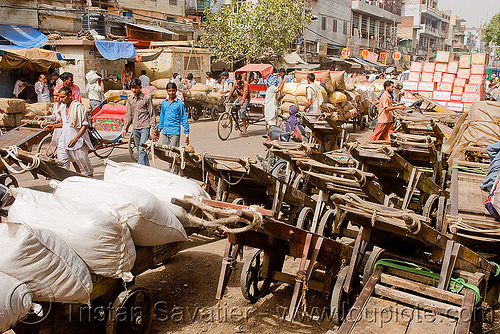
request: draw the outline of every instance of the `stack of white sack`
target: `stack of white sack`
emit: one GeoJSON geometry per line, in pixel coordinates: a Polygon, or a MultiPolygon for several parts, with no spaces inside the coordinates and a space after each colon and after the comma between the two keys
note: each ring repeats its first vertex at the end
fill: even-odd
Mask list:
{"type": "Polygon", "coordinates": [[[148,191],[160,199],[174,214],[181,222],[185,226],[191,226],[187,212],[181,207],[171,203],[172,198],[183,199],[185,195],[194,196],[202,196],[210,199],[208,194],[196,183],[180,176],[151,167],[130,163],[117,163],[110,160],[105,160],[106,166],[104,174],[104,181],[134,186],[148,191]]]}
{"type": "Polygon", "coordinates": [[[133,278],[131,272],[136,256],[136,252],[129,228],[125,222],[120,220],[120,214],[108,204],[100,202],[89,204],[78,203],[72,199],[59,197],[53,194],[41,192],[25,188],[15,188],[10,190],[16,199],[9,210],[9,221],[25,223],[35,228],[44,228],[57,233],[85,262],[91,272],[105,277],[120,278],[129,283],[133,278]]]}
{"type": "Polygon", "coordinates": [[[75,201],[86,205],[90,205],[96,202],[103,202],[108,204],[116,210],[120,215],[120,220],[126,222],[130,230],[135,244],[139,246],[155,246],[173,242],[183,241],[187,240],[187,236],[183,226],[177,218],[156,196],[145,190],[137,187],[81,177],[69,177],[57,185],[55,195],[65,199],[71,199],[75,201]]]}
{"type": "MultiPolygon", "coordinates": [[[[93,286],[90,273],[87,267],[80,257],[74,252],[64,240],[55,233],[46,229],[31,227],[26,224],[7,222],[0,224],[0,243],[2,247],[0,254],[0,271],[26,284],[31,293],[34,301],[66,302],[71,303],[89,303],[93,286]]],[[[34,208],[25,208],[26,212],[34,208]]]]}
{"type": "Polygon", "coordinates": [[[32,298],[31,293],[24,283],[4,273],[0,272],[0,334],[10,329],[21,320],[28,315],[32,306],[32,298]]]}

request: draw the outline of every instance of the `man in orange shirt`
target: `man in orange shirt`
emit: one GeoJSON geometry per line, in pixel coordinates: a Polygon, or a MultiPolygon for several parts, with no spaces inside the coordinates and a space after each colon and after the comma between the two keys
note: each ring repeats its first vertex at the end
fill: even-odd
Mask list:
{"type": "Polygon", "coordinates": [[[73,74],[69,72],[65,72],[61,74],[60,78],[63,82],[63,83],[56,86],[54,90],[55,92],[59,92],[59,91],[62,87],[66,87],[72,90],[72,99],[77,101],[81,103],[82,99],[80,90],[78,86],[74,84],[73,75],[73,74]]]}
{"type": "Polygon", "coordinates": [[[374,131],[368,140],[373,141],[380,140],[389,141],[389,134],[394,132],[395,129],[393,120],[392,111],[397,109],[404,110],[406,106],[402,105],[398,106],[393,106],[392,93],[394,89],[394,82],[389,80],[384,82],[384,92],[380,99],[379,105],[379,109],[378,122],[374,131]]]}

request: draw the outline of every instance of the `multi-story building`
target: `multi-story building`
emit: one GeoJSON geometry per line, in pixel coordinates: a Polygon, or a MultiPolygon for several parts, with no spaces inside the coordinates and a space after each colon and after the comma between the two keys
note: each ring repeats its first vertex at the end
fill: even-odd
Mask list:
{"type": "Polygon", "coordinates": [[[329,55],[339,55],[341,50],[346,46],[350,35],[351,25],[351,0],[307,0],[305,4],[306,10],[310,11],[314,19],[304,30],[303,38],[304,42],[302,46],[301,55],[304,56],[304,53],[315,56],[318,55],[324,56],[329,55]]]}
{"type": "Polygon", "coordinates": [[[364,49],[368,49],[375,52],[390,51],[395,51],[397,48],[397,26],[401,21],[402,0],[352,0],[352,35],[351,44],[357,51],[364,49]]]}
{"type": "Polygon", "coordinates": [[[466,20],[456,15],[450,15],[450,25],[449,29],[448,36],[446,43],[447,50],[455,53],[468,52],[467,46],[465,42],[465,37],[466,23],[465,25],[466,20]]]}
{"type": "Polygon", "coordinates": [[[399,27],[399,38],[407,42],[411,37],[411,42],[404,45],[411,50],[414,55],[427,57],[439,50],[445,50],[446,46],[445,41],[448,37],[448,33],[450,22],[450,14],[441,11],[437,8],[438,4],[438,0],[403,0],[402,15],[402,23],[399,27]]]}

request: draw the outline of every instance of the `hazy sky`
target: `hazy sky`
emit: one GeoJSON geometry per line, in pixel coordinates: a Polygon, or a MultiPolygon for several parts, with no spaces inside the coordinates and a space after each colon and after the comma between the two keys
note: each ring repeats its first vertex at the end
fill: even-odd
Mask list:
{"type": "Polygon", "coordinates": [[[469,27],[479,27],[479,25],[488,22],[494,14],[500,12],[500,0],[438,0],[438,8],[444,10],[452,9],[452,14],[457,15],[467,20],[466,25],[469,27]]]}

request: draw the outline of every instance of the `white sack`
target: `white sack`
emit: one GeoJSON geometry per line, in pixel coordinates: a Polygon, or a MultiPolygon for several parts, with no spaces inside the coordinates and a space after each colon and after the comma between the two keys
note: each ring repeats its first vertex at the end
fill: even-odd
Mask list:
{"type": "Polygon", "coordinates": [[[32,303],[32,294],[24,283],[4,273],[0,272],[0,333],[8,330],[14,326],[19,321],[29,314],[32,303]]]}
{"type": "Polygon", "coordinates": [[[105,277],[120,278],[126,281],[131,281],[133,277],[130,272],[135,261],[136,255],[134,244],[128,227],[125,222],[120,220],[120,214],[108,204],[102,203],[83,204],[71,199],[61,198],[53,194],[41,192],[25,188],[14,188],[10,190],[16,199],[9,210],[9,220],[26,223],[33,227],[45,228],[55,232],[80,256],[92,272],[105,277]]]}
{"type": "Polygon", "coordinates": [[[57,185],[55,195],[67,199],[72,199],[80,203],[91,204],[97,201],[107,203],[116,210],[120,214],[121,220],[126,222],[130,230],[135,244],[141,246],[155,246],[173,242],[184,241],[188,239],[183,226],[175,216],[156,196],[145,190],[137,187],[108,182],[84,177],[69,177],[57,185]]]}
{"type": "Polygon", "coordinates": [[[196,183],[180,176],[151,167],[130,163],[117,163],[110,160],[105,160],[106,164],[104,175],[104,180],[110,182],[134,186],[141,188],[150,192],[159,198],[175,215],[185,226],[191,226],[187,216],[187,212],[181,207],[171,203],[172,198],[183,199],[185,195],[194,196],[203,196],[209,199],[209,195],[196,183]]]}
{"type": "Polygon", "coordinates": [[[8,222],[0,224],[0,244],[2,248],[0,255],[0,271],[25,283],[33,295],[33,300],[40,301],[70,302],[77,303],[89,303],[91,291],[93,287],[90,273],[82,259],[55,233],[49,230],[40,228],[33,228],[25,224],[8,222]]]}

